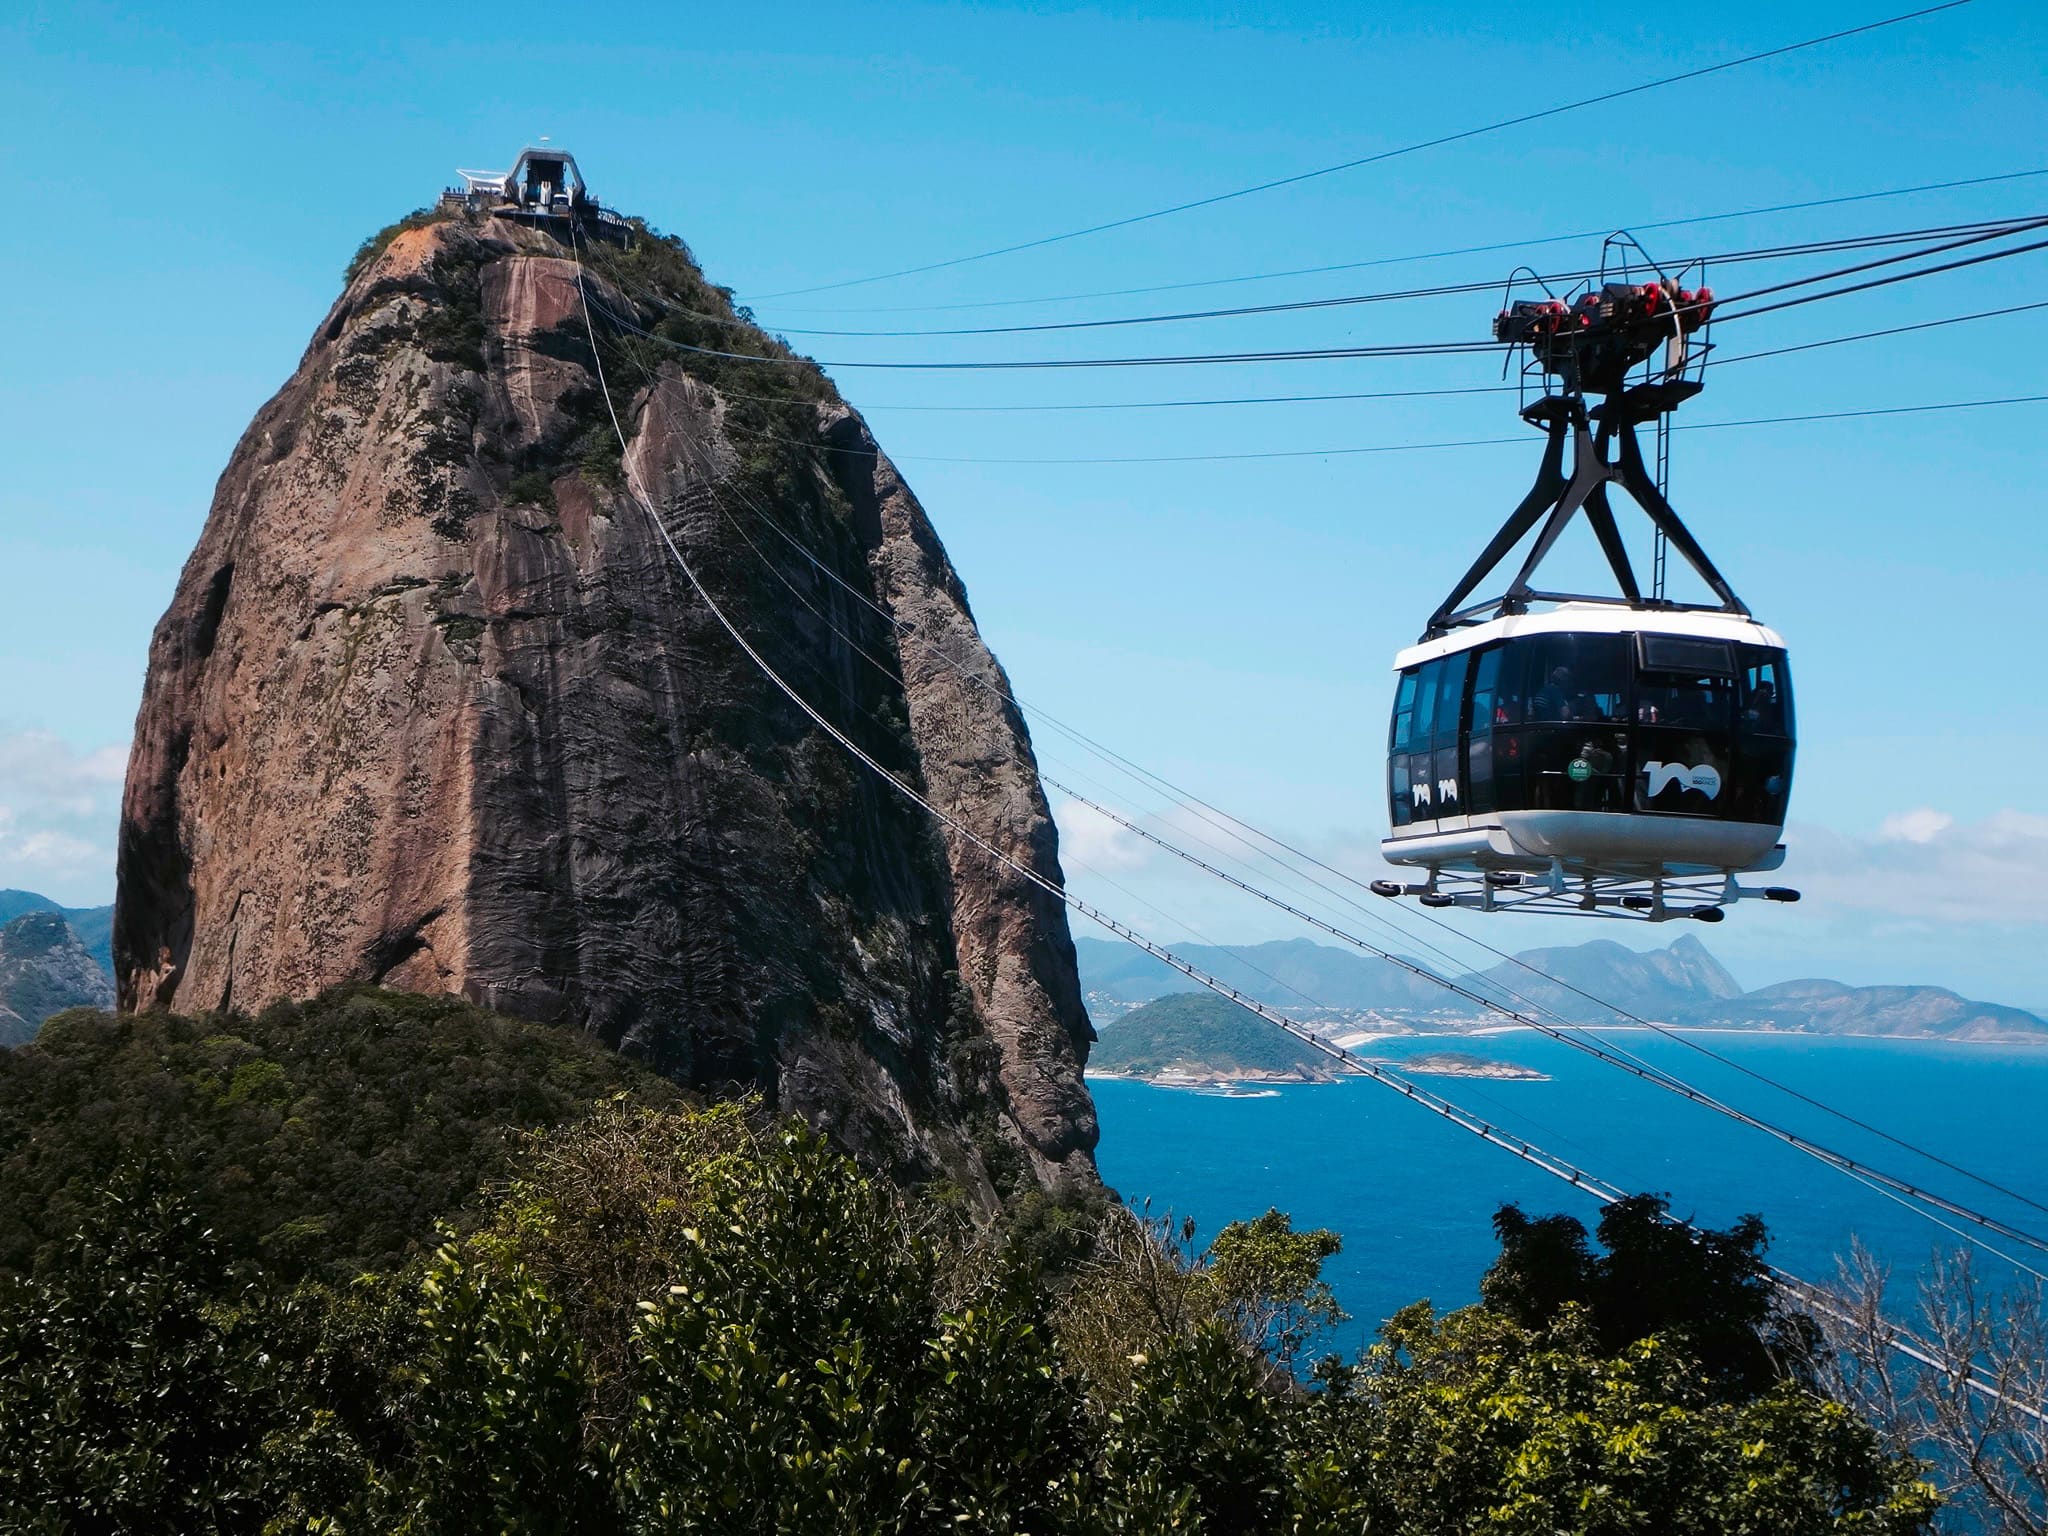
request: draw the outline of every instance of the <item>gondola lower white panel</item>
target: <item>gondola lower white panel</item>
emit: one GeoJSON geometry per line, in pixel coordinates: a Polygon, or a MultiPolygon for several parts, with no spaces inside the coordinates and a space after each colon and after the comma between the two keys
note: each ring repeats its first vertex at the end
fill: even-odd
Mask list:
{"type": "Polygon", "coordinates": [[[1438,822],[1427,829],[1389,837],[1381,843],[1383,858],[1396,865],[1531,871],[1549,869],[1553,859],[1562,859],[1569,874],[1589,865],[1608,875],[1694,874],[1767,871],[1780,867],[1785,853],[1777,841],[1782,828],[1767,824],[1631,816],[1537,809],[1461,818],[1461,827],[1438,822]]]}

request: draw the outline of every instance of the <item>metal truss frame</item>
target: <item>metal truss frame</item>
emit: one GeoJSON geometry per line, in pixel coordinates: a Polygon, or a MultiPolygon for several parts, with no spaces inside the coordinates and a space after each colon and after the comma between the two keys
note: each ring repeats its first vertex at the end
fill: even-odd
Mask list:
{"type": "Polygon", "coordinates": [[[1385,898],[1417,897],[1423,906],[1493,912],[1514,911],[1659,922],[1682,918],[1719,923],[1725,907],[1749,898],[1784,903],[1799,901],[1799,892],[1785,887],[1742,886],[1732,871],[1648,874],[1586,872],[1568,873],[1561,860],[1552,859],[1548,870],[1539,872],[1473,871],[1432,867],[1425,883],[1373,880],[1371,891],[1385,898]]]}
{"type": "Polygon", "coordinates": [[[1699,387],[1690,381],[1620,391],[1592,411],[1578,395],[1548,395],[1524,410],[1525,417],[1546,429],[1548,441],[1532,488],[1430,618],[1422,639],[1438,638],[1457,627],[1505,615],[1523,613],[1536,601],[1595,601],[1654,611],[1704,608],[1749,617],[1749,611],[1659,489],[1646,464],[1635,429],[1637,422],[1658,420],[1699,387]],[[1720,601],[1714,605],[1681,605],[1643,594],[1617,526],[1608,485],[1617,485],[1644,511],[1659,534],[1679,553],[1720,601]],[[1583,510],[1620,588],[1620,598],[1536,590],[1532,579],[1575,515],[1583,510]],[[1480,584],[1541,522],[1541,530],[1509,586],[1500,596],[1468,604],[1480,584]],[[1573,447],[1572,473],[1563,473],[1564,444],[1569,434],[1573,447]]]}

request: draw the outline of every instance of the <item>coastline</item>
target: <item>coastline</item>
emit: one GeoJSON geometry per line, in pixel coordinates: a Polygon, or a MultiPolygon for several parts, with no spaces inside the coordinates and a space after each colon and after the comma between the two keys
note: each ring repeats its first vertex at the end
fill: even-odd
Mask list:
{"type": "MultiPolygon", "coordinates": [[[[1249,1070],[1240,1072],[1186,1069],[1170,1069],[1155,1073],[1086,1069],[1083,1076],[1089,1080],[1141,1082],[1153,1086],[1219,1092],[1238,1092],[1256,1089],[1275,1091],[1284,1086],[1320,1086],[1361,1077],[1366,1074],[1335,1067],[1328,1071],[1289,1070],[1285,1071],[1249,1070]]],[[[1427,1052],[1412,1058],[1362,1057],[1372,1066],[1397,1070],[1415,1076],[1477,1079],[1498,1082],[1551,1082],[1549,1074],[1516,1063],[1477,1059],[1462,1061],[1434,1058],[1427,1052]]]]}
{"type": "MultiPolygon", "coordinates": [[[[1636,1033],[1667,1033],[1733,1036],[1751,1038],[1828,1040],[1861,1040],[1898,1043],[1973,1046],[2048,1047],[2048,1037],[2029,1035],[1963,1037],[1932,1034],[1911,1034],[1659,1024],[1572,1024],[1557,1026],[1585,1034],[1636,1033]]],[[[1483,1025],[1469,1030],[1389,1033],[1331,1035],[1332,1042],[1339,1040],[1460,1039],[1542,1031],[1528,1024],[1483,1025]]]]}
{"type": "Polygon", "coordinates": [[[1084,1069],[1084,1078],[1089,1080],[1138,1082],[1153,1086],[1219,1092],[1263,1089],[1276,1092],[1282,1086],[1319,1086],[1338,1081],[1357,1074],[1335,1070],[1326,1072],[1248,1070],[1243,1072],[1223,1072],[1170,1069],[1156,1073],[1140,1073],[1112,1070],[1084,1069]]]}
{"type": "MultiPolygon", "coordinates": [[[[1523,1024],[1500,1024],[1464,1030],[1334,1033],[1325,1037],[1374,1065],[1417,1077],[1463,1078],[1506,1083],[1552,1081],[1551,1075],[1513,1062],[1476,1058],[1464,1063],[1430,1059],[1455,1042],[1519,1034],[1544,1035],[1542,1030],[1523,1024]],[[1372,1048],[1401,1040],[1431,1047],[1409,1055],[1367,1054],[1372,1048]]],[[[1328,1071],[1305,1069],[1227,1071],[1191,1067],[1144,1073],[1088,1067],[1083,1074],[1087,1080],[1123,1081],[1230,1097],[1271,1097],[1284,1087],[1320,1086],[1353,1079],[1364,1075],[1333,1064],[1328,1071]]],[[[1568,1026],[1586,1035],[1667,1033],[1786,1040],[1856,1042],[1913,1046],[2010,1048],[2030,1051],[2045,1043],[2030,1037],[1958,1038],[1934,1035],[1906,1035],[1704,1026],[1619,1024],[1568,1026]]]]}

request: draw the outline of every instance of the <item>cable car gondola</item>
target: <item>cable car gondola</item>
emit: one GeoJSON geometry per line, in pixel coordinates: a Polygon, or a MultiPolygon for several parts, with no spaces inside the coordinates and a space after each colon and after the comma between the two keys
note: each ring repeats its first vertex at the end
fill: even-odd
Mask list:
{"type": "Polygon", "coordinates": [[[1725,905],[1748,896],[1795,902],[1796,890],[1744,887],[1737,876],[1779,868],[1796,744],[1786,645],[1755,620],[1672,509],[1645,463],[1636,428],[1655,423],[1661,465],[1671,411],[1700,390],[1714,298],[1658,273],[1651,283],[1604,279],[1575,300],[1516,301],[1496,318],[1495,338],[1525,348],[1523,417],[1547,433],[1542,465],[1532,489],[1431,618],[1418,644],[1401,651],[1389,744],[1387,861],[1425,872],[1420,883],[1373,882],[1379,895],[1416,895],[1427,906],[1719,921],[1725,905]],[[1583,512],[1621,589],[1617,598],[1539,589],[1533,578],[1573,518],[1583,512]],[[1652,592],[1643,594],[1616,523],[1608,487],[1617,486],[1651,519],[1657,542],[1652,592]],[[1712,604],[1673,603],[1662,594],[1666,546],[1676,550],[1718,600],[1712,604]],[[1502,595],[1472,603],[1472,593],[1533,531],[1537,537],[1502,595]]]}

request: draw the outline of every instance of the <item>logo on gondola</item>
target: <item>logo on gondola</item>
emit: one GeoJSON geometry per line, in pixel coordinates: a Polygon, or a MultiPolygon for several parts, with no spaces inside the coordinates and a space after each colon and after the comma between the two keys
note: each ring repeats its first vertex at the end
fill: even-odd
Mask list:
{"type": "Polygon", "coordinates": [[[1440,803],[1446,805],[1456,802],[1458,798],[1458,786],[1455,778],[1437,779],[1437,796],[1440,803]]]}
{"type": "Polygon", "coordinates": [[[1592,777],[1593,771],[1592,765],[1586,758],[1576,758],[1567,764],[1566,774],[1575,783],[1584,783],[1592,777]]]}
{"type": "Polygon", "coordinates": [[[1701,792],[1710,800],[1718,797],[1722,784],[1720,772],[1711,763],[1694,766],[1681,763],[1647,762],[1642,767],[1647,777],[1646,796],[1652,799],[1674,784],[1682,789],[1701,792]]]}
{"type": "Polygon", "coordinates": [[[1426,806],[1431,804],[1431,790],[1429,785],[1425,780],[1411,784],[1411,791],[1412,803],[1414,807],[1426,806]]]}

